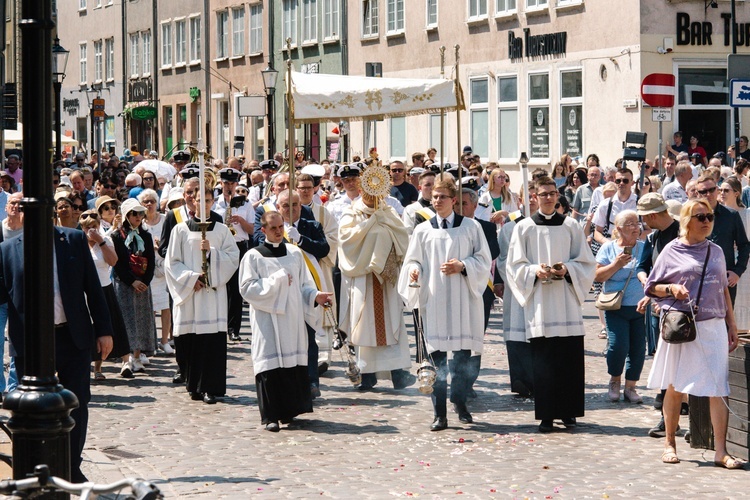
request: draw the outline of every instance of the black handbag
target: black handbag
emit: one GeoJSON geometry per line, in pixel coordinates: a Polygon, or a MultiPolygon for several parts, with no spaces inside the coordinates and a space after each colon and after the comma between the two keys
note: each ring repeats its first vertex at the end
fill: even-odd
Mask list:
{"type": "MultiPolygon", "coordinates": [[[[695,304],[689,306],[689,311],[687,312],[672,309],[662,312],[660,324],[661,337],[666,343],[677,344],[691,342],[696,339],[697,334],[695,314],[698,310],[698,305],[701,297],[703,284],[710,253],[710,246],[709,246],[703,267],[699,289],[695,304]]],[[[673,306],[677,299],[672,304],[673,306]]]]}

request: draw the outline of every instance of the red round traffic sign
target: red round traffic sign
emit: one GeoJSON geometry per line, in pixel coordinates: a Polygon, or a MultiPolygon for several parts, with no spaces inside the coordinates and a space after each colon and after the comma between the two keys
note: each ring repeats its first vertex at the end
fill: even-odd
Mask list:
{"type": "Polygon", "coordinates": [[[654,73],[646,76],[643,80],[641,86],[641,97],[646,104],[653,107],[674,107],[675,81],[675,76],[671,74],[654,73]]]}

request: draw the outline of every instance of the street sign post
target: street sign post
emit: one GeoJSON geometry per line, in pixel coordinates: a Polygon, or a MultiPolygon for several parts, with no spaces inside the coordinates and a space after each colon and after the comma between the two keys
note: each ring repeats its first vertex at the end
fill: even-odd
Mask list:
{"type": "Polygon", "coordinates": [[[97,98],[92,100],[92,114],[95,121],[104,121],[106,116],[105,109],[105,100],[103,99],[97,98]]]}
{"type": "Polygon", "coordinates": [[[732,79],[730,82],[730,107],[750,107],[750,79],[732,79]]]}
{"type": "Polygon", "coordinates": [[[641,87],[641,96],[644,103],[655,108],[652,111],[652,121],[658,122],[659,167],[660,173],[663,167],[661,160],[663,150],[662,125],[663,121],[671,121],[671,109],[674,105],[675,83],[675,78],[674,74],[658,73],[648,74],[643,80],[641,87]]]}
{"type": "Polygon", "coordinates": [[[652,108],[652,122],[667,122],[672,121],[672,108],[652,108]]]}

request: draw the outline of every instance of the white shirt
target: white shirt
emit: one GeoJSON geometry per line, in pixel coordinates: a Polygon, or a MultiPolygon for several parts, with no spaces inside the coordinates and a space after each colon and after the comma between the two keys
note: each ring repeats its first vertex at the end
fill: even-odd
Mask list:
{"type": "Polygon", "coordinates": [[[631,195],[625,202],[620,201],[618,193],[613,196],[613,197],[605,199],[600,203],[594,216],[593,223],[595,226],[605,228],[612,228],[614,219],[618,213],[624,210],[636,210],[637,206],[637,197],[633,192],[631,195]],[[607,214],[610,202],[612,204],[612,208],[609,220],[609,226],[607,223],[607,214]]]}
{"type": "Polygon", "coordinates": [[[684,187],[681,185],[679,181],[675,181],[670,183],[662,189],[662,195],[665,200],[676,200],[684,204],[688,199],[688,195],[684,187]]]}
{"type": "MultiPolygon", "coordinates": [[[[247,200],[242,207],[236,208],[232,208],[232,215],[238,215],[245,219],[247,222],[254,223],[255,213],[252,204],[247,200]]],[[[219,195],[214,204],[212,210],[221,216],[226,223],[226,214],[229,204],[223,195],[219,195]]],[[[244,230],[240,224],[235,223],[231,225],[235,231],[234,237],[235,241],[247,241],[251,236],[246,232],[244,230]]]]}

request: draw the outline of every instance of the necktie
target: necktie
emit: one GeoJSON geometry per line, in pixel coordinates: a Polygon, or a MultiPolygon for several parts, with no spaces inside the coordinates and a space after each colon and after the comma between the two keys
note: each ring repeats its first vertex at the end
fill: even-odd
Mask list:
{"type": "Polygon", "coordinates": [[[446,229],[448,228],[447,219],[443,219],[442,222],[441,228],[446,229]]]}
{"type": "Polygon", "coordinates": [[[193,211],[189,211],[189,217],[192,218],[195,216],[195,212],[193,211]]]}

